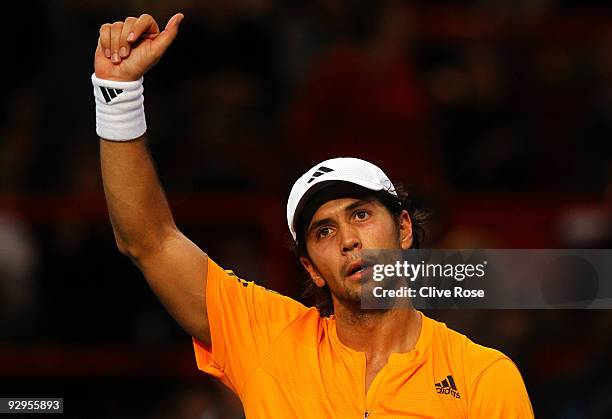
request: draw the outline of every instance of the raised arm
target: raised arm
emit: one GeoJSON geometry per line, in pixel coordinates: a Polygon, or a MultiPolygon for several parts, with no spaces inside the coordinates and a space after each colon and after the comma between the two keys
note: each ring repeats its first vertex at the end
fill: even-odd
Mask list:
{"type": "Polygon", "coordinates": [[[154,19],[148,15],[128,18],[123,22],[102,25],[95,55],[95,70],[94,87],[97,98],[97,130],[101,137],[100,146],[101,166],[105,194],[118,249],[133,260],[143,273],[151,287],[170,313],[189,334],[210,345],[210,336],[205,305],[205,287],[208,263],[206,254],[180,232],[176,226],[148,150],[144,133],[145,128],[143,111],[138,101],[141,96],[135,89],[140,86],[138,80],[158,61],[175,38],[184,15],[178,14],[171,18],[164,30],[160,31],[154,19]]]}

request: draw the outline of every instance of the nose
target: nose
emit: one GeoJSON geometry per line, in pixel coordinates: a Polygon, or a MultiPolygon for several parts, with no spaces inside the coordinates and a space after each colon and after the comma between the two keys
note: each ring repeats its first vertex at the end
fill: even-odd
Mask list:
{"type": "Polygon", "coordinates": [[[342,234],[342,239],[341,243],[342,247],[342,253],[346,254],[352,251],[360,250],[362,247],[362,243],[358,233],[355,229],[348,227],[344,226],[342,234]]]}

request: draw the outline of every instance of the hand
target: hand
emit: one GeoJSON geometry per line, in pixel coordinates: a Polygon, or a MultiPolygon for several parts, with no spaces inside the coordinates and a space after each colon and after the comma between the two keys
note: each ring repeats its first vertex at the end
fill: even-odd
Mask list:
{"type": "Polygon", "coordinates": [[[119,21],[112,24],[106,23],[100,27],[100,35],[95,53],[94,65],[96,77],[103,79],[118,81],[132,81],[137,80],[156,64],[174,40],[178,32],[179,25],[184,18],[183,14],[177,13],[169,20],[164,30],[160,32],[159,28],[153,17],[147,14],[142,14],[139,18],[129,17],[123,22],[119,21]]]}

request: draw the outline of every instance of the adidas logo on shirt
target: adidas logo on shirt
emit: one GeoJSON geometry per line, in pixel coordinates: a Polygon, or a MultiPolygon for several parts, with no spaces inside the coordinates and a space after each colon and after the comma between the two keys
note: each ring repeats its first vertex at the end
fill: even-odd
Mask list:
{"type": "Polygon", "coordinates": [[[449,374],[445,379],[438,383],[435,383],[436,392],[439,394],[449,394],[456,398],[460,398],[460,394],[457,390],[453,377],[449,374]]]}
{"type": "Polygon", "coordinates": [[[315,172],[309,180],[308,183],[310,183],[316,178],[320,176],[330,172],[334,170],[324,166],[320,166],[315,172]]]}

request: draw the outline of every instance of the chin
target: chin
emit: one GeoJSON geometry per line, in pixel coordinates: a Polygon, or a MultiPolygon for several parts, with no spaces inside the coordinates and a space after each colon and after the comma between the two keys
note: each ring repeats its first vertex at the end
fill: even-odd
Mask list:
{"type": "Polygon", "coordinates": [[[361,304],[361,293],[362,289],[361,284],[357,283],[344,283],[339,287],[330,287],[330,290],[335,299],[344,303],[352,304],[356,303],[357,304],[361,304]]]}

